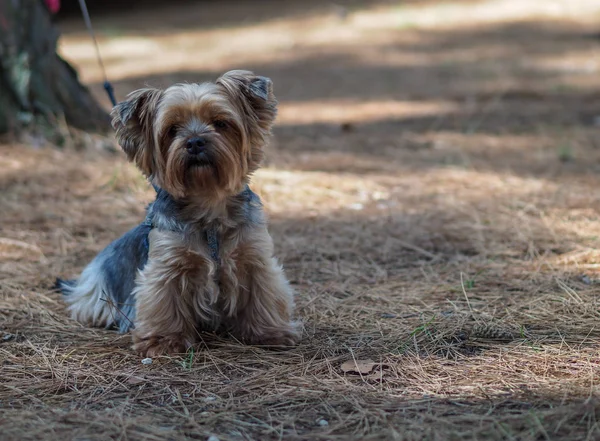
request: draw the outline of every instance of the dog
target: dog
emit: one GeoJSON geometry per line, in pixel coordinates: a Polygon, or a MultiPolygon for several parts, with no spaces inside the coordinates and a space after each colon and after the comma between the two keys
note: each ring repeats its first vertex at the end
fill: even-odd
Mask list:
{"type": "Polygon", "coordinates": [[[273,241],[269,234],[261,201],[248,185],[250,177],[259,168],[277,112],[277,102],[272,90],[271,80],[248,71],[235,70],[226,73],[212,83],[174,85],[164,90],[145,88],[133,92],[111,110],[112,122],[118,141],[126,155],[148,178],[157,191],[156,200],[149,205],[145,220],[99,253],[76,280],[58,280],[57,285],[64,295],[72,318],[86,325],[106,328],[117,327],[122,334],[132,330],[133,349],[144,356],[181,353],[196,344],[202,331],[226,331],[243,343],[270,346],[294,346],[299,338],[299,324],[293,320],[293,292],[274,254],[273,241]]]}

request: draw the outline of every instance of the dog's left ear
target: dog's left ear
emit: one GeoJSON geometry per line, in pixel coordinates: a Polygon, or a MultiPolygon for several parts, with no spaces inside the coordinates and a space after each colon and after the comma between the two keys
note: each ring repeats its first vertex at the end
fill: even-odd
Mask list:
{"type": "Polygon", "coordinates": [[[219,78],[216,83],[225,89],[227,93],[239,101],[247,117],[256,121],[261,129],[269,132],[277,114],[277,101],[273,93],[272,81],[266,77],[256,75],[250,71],[238,70],[233,70],[226,73],[219,78]]]}

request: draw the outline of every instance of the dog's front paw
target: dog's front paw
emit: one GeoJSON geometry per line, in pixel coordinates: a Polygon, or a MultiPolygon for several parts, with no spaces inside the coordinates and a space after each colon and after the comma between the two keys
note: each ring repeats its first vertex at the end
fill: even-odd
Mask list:
{"type": "Polygon", "coordinates": [[[290,325],[289,327],[274,329],[270,329],[263,332],[250,338],[248,343],[255,345],[278,348],[284,347],[289,348],[296,346],[301,337],[299,329],[296,325],[290,325]]]}
{"type": "Polygon", "coordinates": [[[144,357],[155,357],[161,355],[168,355],[185,353],[187,348],[189,345],[181,335],[170,335],[168,336],[153,336],[142,339],[134,338],[133,349],[144,357]]]}

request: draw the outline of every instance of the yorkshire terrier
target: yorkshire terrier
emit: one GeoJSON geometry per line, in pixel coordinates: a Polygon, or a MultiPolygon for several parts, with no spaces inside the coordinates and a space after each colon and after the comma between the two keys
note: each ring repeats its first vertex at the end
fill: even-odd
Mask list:
{"type": "Polygon", "coordinates": [[[226,331],[242,342],[268,346],[293,346],[299,338],[298,324],[292,321],[293,293],[276,258],[259,197],[248,188],[249,178],[260,165],[277,111],[277,102],[273,94],[271,80],[246,71],[235,70],[224,74],[214,83],[174,85],[165,90],[149,88],[134,91],[111,111],[112,121],[118,141],[128,158],[138,166],[157,190],[156,200],[148,207],[146,220],[106,247],[85,269],[78,280],[68,281],[58,280],[58,286],[63,293],[72,317],[83,324],[102,327],[116,327],[123,333],[132,329],[133,349],[145,356],[183,352],[198,342],[201,331],[226,331]]]}

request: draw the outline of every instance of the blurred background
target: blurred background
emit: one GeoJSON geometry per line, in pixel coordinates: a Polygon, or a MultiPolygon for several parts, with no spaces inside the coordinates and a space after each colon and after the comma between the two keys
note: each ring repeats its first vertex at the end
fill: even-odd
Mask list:
{"type": "MultiPolygon", "coordinates": [[[[163,88],[175,82],[205,82],[232,68],[243,67],[273,78],[281,107],[276,143],[283,146],[278,162],[294,161],[294,167],[316,158],[320,168],[333,165],[316,155],[309,159],[297,152],[322,154],[344,156],[353,164],[343,167],[362,167],[374,160],[389,168],[392,159],[402,166],[426,166],[426,162],[459,163],[502,169],[550,172],[577,167],[565,164],[578,155],[590,158],[588,153],[578,152],[579,144],[568,128],[588,128],[600,122],[596,95],[598,91],[599,5],[594,0],[518,1],[512,0],[418,1],[260,1],[89,2],[109,80],[113,81],[118,99],[144,84],[163,88]],[[542,140],[533,141],[525,136],[549,136],[556,144],[546,149],[542,140]]],[[[110,107],[101,86],[103,78],[76,1],[64,1],[56,19],[60,31],[59,52],[78,69],[82,83],[90,86],[98,102],[110,107]]]]}

